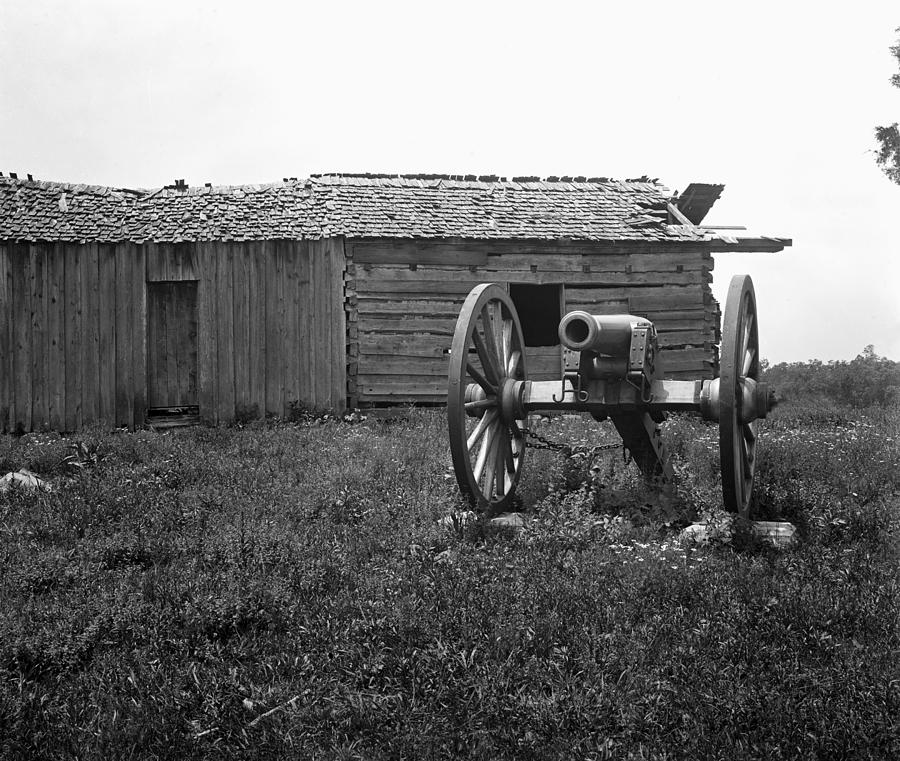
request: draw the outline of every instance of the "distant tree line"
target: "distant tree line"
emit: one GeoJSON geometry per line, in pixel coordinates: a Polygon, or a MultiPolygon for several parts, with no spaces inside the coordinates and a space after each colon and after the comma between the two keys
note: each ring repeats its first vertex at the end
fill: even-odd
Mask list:
{"type": "Polygon", "coordinates": [[[823,403],[857,408],[875,406],[900,405],[900,363],[877,355],[873,345],[867,345],[861,354],[851,361],[830,361],[826,363],[816,360],[769,365],[764,361],[764,379],[774,387],[780,400],[795,403],[823,403]]]}

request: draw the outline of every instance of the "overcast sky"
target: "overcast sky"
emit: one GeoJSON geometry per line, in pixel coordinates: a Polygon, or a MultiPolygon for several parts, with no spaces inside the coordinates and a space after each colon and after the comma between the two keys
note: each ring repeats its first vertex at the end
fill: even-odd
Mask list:
{"type": "Polygon", "coordinates": [[[878,353],[900,361],[900,187],[891,184],[873,164],[873,127],[900,120],[900,92],[887,81],[897,68],[887,48],[897,40],[900,6],[896,1],[834,4],[794,2],[491,3],[325,3],[3,0],[0,4],[0,170],[43,179],[131,187],[157,187],[182,177],[191,185],[267,182],[319,172],[429,172],[513,175],[594,175],[627,178],[646,174],[679,191],[692,181],[725,183],[726,191],[705,222],[747,225],[753,233],[794,238],[794,246],[779,254],[717,254],[713,290],[722,303],[731,273],[750,272],[758,297],[761,353],[772,361],[851,359],[871,342],[878,353]]]}

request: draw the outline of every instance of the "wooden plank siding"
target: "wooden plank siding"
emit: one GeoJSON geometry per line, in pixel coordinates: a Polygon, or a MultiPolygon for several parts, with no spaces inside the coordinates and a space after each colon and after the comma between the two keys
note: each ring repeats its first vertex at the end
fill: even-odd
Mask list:
{"type": "Polygon", "coordinates": [[[218,419],[217,388],[217,379],[216,300],[215,253],[210,246],[200,246],[197,252],[198,274],[198,397],[200,419],[209,424],[214,424],[218,419]]]}
{"type": "MultiPolygon", "coordinates": [[[[131,298],[132,288],[132,280],[135,276],[134,267],[133,244],[126,243],[116,247],[115,276],[116,306],[115,318],[116,384],[115,402],[116,416],[116,425],[132,427],[134,422],[134,367],[131,344],[133,335],[134,316],[131,298]]],[[[68,430],[74,430],[67,420],[68,430]]],[[[137,274],[143,281],[143,273],[137,274]]],[[[66,361],[70,360],[71,356],[67,354],[66,361]]],[[[145,382],[141,377],[136,382],[145,382]]],[[[70,276],[67,271],[67,283],[70,276]]]]}
{"type": "MultiPolygon", "coordinates": [[[[66,384],[66,345],[65,336],[66,314],[65,285],[65,257],[58,247],[55,251],[47,251],[48,266],[46,268],[48,275],[48,341],[46,347],[48,358],[49,425],[52,430],[65,430],[66,384]]],[[[113,365],[111,391],[114,401],[114,390],[115,370],[113,365]]],[[[111,271],[112,279],[111,288],[114,295],[114,276],[115,270],[113,261],[111,271]]],[[[109,420],[114,423],[114,402],[109,420]]],[[[113,344],[110,355],[114,362],[115,353],[113,344]]],[[[114,309],[115,300],[113,295],[112,304],[114,309]]]]}
{"type": "Polygon", "coordinates": [[[344,286],[346,266],[345,248],[343,239],[327,239],[325,243],[330,268],[327,289],[329,306],[331,313],[329,321],[329,333],[331,341],[329,348],[331,375],[330,398],[332,406],[337,406],[339,402],[343,404],[347,396],[347,332],[346,313],[344,305],[344,286]]]}
{"type": "Polygon", "coordinates": [[[279,254],[277,242],[266,241],[262,243],[264,252],[264,280],[262,293],[266,304],[264,340],[266,344],[266,365],[264,403],[263,409],[266,413],[278,415],[283,413],[282,400],[278,386],[282,359],[278,338],[279,327],[277,323],[278,305],[278,293],[276,280],[277,258],[279,254]]]}
{"type": "MultiPolygon", "coordinates": [[[[479,283],[490,282],[562,286],[561,313],[581,308],[594,313],[631,313],[651,319],[659,332],[667,378],[713,378],[718,311],[709,287],[713,262],[709,251],[684,245],[612,244],[597,245],[567,242],[419,241],[347,240],[347,261],[353,264],[347,288],[354,296],[349,308],[348,342],[358,340],[358,357],[349,357],[350,387],[360,403],[440,403],[446,399],[447,355],[459,310],[470,289],[479,283]]],[[[559,347],[527,347],[529,378],[559,377],[559,347]]]]}
{"type": "Polygon", "coordinates": [[[211,423],[228,423],[237,417],[286,416],[294,406],[342,411],[346,408],[346,375],[342,300],[335,297],[342,293],[343,252],[339,244],[332,244],[333,251],[322,241],[261,241],[257,242],[196,244],[194,258],[200,279],[198,312],[199,396],[201,418],[211,423]]]}
{"type": "Polygon", "coordinates": [[[11,375],[12,359],[10,331],[11,327],[11,311],[10,298],[11,288],[8,281],[10,276],[9,267],[9,257],[7,246],[0,241],[0,432],[10,431],[11,383],[11,375]]]}
{"type": "Polygon", "coordinates": [[[34,380],[32,384],[32,419],[46,418],[48,411],[45,377],[46,373],[45,330],[45,282],[44,273],[45,259],[38,245],[31,243],[29,247],[29,277],[31,333],[31,375],[34,380]]]}
{"type": "Polygon", "coordinates": [[[213,256],[210,262],[210,272],[215,269],[215,296],[216,314],[215,319],[216,331],[211,333],[210,338],[216,341],[216,362],[217,408],[215,417],[216,421],[228,421],[233,417],[235,410],[235,397],[234,374],[235,366],[233,302],[234,298],[233,261],[233,247],[226,243],[215,243],[213,256]]]}
{"type": "Polygon", "coordinates": [[[13,326],[13,373],[12,384],[14,396],[14,414],[13,429],[18,430],[31,430],[32,419],[31,412],[32,391],[30,379],[31,363],[31,327],[30,296],[28,284],[30,264],[27,245],[23,245],[11,261],[12,277],[12,288],[11,301],[14,315],[13,326]]]}
{"type": "MultiPolygon", "coordinates": [[[[267,353],[265,323],[266,310],[265,285],[266,257],[267,253],[263,244],[249,247],[250,266],[248,283],[249,287],[248,299],[249,309],[248,317],[250,330],[249,347],[250,390],[249,401],[250,409],[255,408],[259,414],[266,410],[266,383],[267,353]]],[[[307,257],[299,256],[298,259],[305,261],[307,257]]]]}
{"type": "Polygon", "coordinates": [[[290,255],[289,250],[284,258],[283,287],[284,333],[284,345],[289,349],[285,353],[283,373],[284,383],[284,398],[289,406],[291,400],[306,398],[302,380],[302,370],[298,348],[301,344],[300,333],[302,327],[300,322],[302,257],[290,255]]]}
{"type": "Polygon", "coordinates": [[[232,269],[233,295],[232,301],[233,313],[232,319],[234,346],[234,366],[235,410],[242,418],[251,413],[250,359],[250,323],[249,274],[250,265],[249,256],[249,247],[245,244],[237,244],[232,259],[232,269]]]}
{"type": "Polygon", "coordinates": [[[347,389],[344,296],[345,261],[342,239],[322,241],[275,241],[160,244],[104,244],[0,242],[0,430],[25,432],[47,428],[69,432],[90,424],[135,428],[145,424],[148,401],[148,381],[162,371],[180,391],[195,388],[201,417],[212,424],[232,422],[236,416],[286,415],[294,405],[315,409],[345,410],[347,389]],[[159,337],[159,324],[148,324],[148,285],[184,282],[196,282],[196,306],[179,298],[166,306],[164,319],[182,320],[186,310],[196,310],[196,328],[188,325],[184,340],[196,344],[195,370],[178,359],[186,353],[159,342],[173,340],[172,333],[159,337]],[[155,359],[162,351],[165,356],[165,368],[155,359]]]}
{"type": "MultiPolygon", "coordinates": [[[[82,419],[89,422],[96,422],[100,416],[100,353],[99,257],[98,244],[89,244],[83,247],[84,259],[82,264],[81,291],[80,299],[82,314],[82,361],[79,368],[80,372],[79,383],[82,395],[81,406],[82,419]]],[[[35,390],[44,385],[36,376],[32,379],[35,390]]],[[[45,413],[41,419],[48,419],[45,413]]]]}

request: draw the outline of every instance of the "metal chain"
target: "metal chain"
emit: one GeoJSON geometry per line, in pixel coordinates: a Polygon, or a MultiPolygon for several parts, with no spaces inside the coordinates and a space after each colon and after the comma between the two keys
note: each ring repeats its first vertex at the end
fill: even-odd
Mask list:
{"type": "Polygon", "coordinates": [[[562,452],[570,450],[570,446],[553,442],[529,429],[526,429],[526,436],[530,439],[526,441],[526,447],[530,448],[562,452]]]}
{"type": "Polygon", "coordinates": [[[601,452],[615,450],[623,447],[623,443],[614,443],[591,446],[573,446],[554,442],[530,430],[526,429],[526,434],[529,440],[526,440],[526,447],[530,448],[560,452],[571,458],[576,455],[582,455],[595,456],[601,452]]]}

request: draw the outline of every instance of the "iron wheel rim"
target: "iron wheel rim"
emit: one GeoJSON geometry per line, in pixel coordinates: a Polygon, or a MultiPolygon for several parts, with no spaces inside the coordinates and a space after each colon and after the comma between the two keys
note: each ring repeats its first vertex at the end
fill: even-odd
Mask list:
{"type": "Polygon", "coordinates": [[[747,275],[735,275],[731,281],[727,295],[720,354],[719,402],[720,451],[723,499],[726,509],[747,518],[749,514],[756,460],[757,436],[757,421],[744,422],[743,406],[745,399],[742,382],[748,378],[758,382],[760,373],[758,330],[755,293],[751,278],[747,275]]]}
{"type": "Polygon", "coordinates": [[[460,311],[451,348],[447,405],[450,446],[454,472],[461,492],[475,508],[493,514],[508,509],[512,504],[524,461],[527,417],[522,410],[512,416],[501,407],[502,388],[512,389],[514,382],[526,380],[526,356],[520,321],[513,303],[505,289],[496,284],[482,284],[471,290],[460,311]],[[474,386],[477,399],[466,401],[466,392],[474,386]]]}

